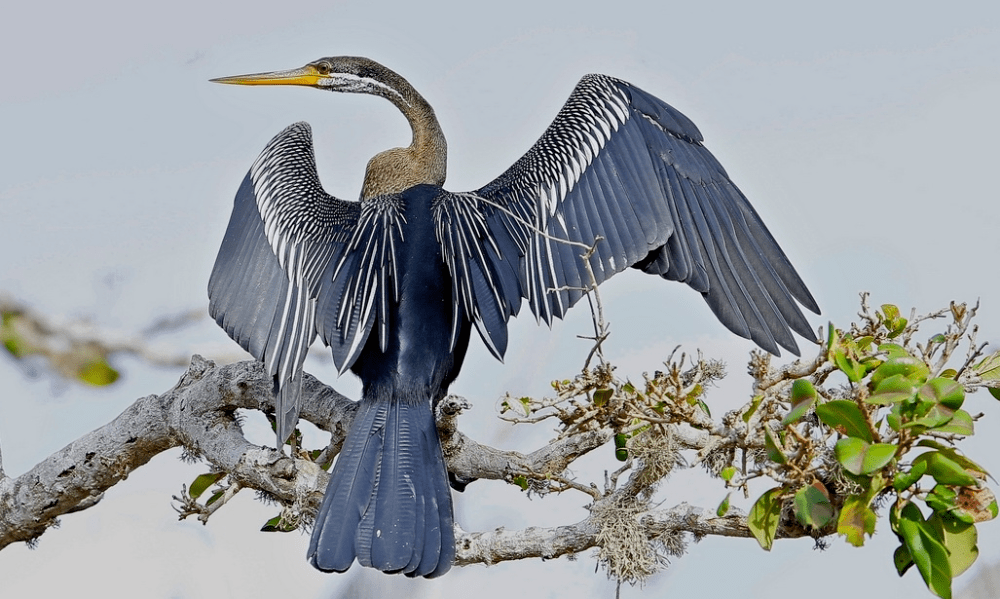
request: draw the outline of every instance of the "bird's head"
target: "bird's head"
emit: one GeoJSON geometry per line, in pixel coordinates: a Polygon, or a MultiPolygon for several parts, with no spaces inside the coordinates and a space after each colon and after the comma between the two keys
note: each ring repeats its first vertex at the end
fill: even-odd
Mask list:
{"type": "Polygon", "coordinates": [[[289,70],[242,75],[212,79],[211,82],[242,85],[296,85],[347,93],[364,93],[385,97],[395,102],[401,101],[408,104],[401,93],[403,85],[409,86],[400,76],[377,62],[367,58],[342,56],[322,58],[311,62],[300,68],[289,70]]]}

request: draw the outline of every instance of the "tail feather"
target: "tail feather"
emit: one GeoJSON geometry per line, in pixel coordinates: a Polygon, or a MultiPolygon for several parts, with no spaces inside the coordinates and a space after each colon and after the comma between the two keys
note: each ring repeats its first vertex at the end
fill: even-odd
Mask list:
{"type": "Polygon", "coordinates": [[[429,402],[377,401],[365,399],[362,403],[334,469],[322,506],[318,514],[309,549],[309,559],[319,570],[344,572],[356,558],[360,564],[388,572],[400,572],[410,576],[438,576],[449,570],[455,554],[451,498],[446,471],[429,402]]]}
{"type": "MultiPolygon", "coordinates": [[[[428,500],[425,515],[427,519],[432,521],[437,518],[438,525],[425,527],[429,537],[426,541],[427,551],[431,552],[429,557],[423,560],[419,575],[432,578],[445,574],[450,569],[455,557],[456,549],[454,539],[453,512],[451,501],[451,489],[449,484],[447,471],[440,448],[436,428],[429,433],[433,438],[433,443],[424,442],[425,459],[427,464],[440,464],[436,467],[444,476],[430,479],[435,488],[427,494],[428,500]]],[[[429,435],[425,430],[424,435],[429,435]]]]}
{"type": "Polygon", "coordinates": [[[359,563],[387,572],[401,571],[409,562],[415,550],[417,513],[420,502],[418,498],[418,487],[424,480],[415,480],[419,475],[421,453],[416,443],[422,442],[418,431],[415,439],[410,424],[400,418],[404,409],[396,408],[389,411],[387,419],[380,479],[375,491],[375,500],[362,522],[362,530],[370,520],[374,533],[369,546],[359,546],[359,563]],[[371,564],[365,563],[369,554],[371,564]],[[396,459],[385,459],[393,455],[396,459]]]}
{"type": "Polygon", "coordinates": [[[417,503],[415,517],[414,527],[415,535],[413,541],[413,550],[409,560],[401,572],[409,576],[419,576],[418,570],[425,553],[424,543],[427,536],[425,529],[426,525],[425,512],[425,497],[419,495],[416,499],[417,503]]]}

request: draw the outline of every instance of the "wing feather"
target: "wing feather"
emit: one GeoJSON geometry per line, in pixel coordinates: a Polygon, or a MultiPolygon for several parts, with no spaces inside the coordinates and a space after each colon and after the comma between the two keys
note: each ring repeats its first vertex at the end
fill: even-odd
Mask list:
{"type": "MultiPolygon", "coordinates": [[[[598,284],[629,266],[684,283],[699,291],[724,326],[775,354],[780,346],[798,354],[792,331],[812,341],[816,338],[799,305],[818,313],[816,302],[760,218],[711,153],[703,146],[701,133],[687,117],[655,97],[627,83],[602,75],[588,75],[582,79],[548,129],[527,153],[498,178],[464,197],[482,214],[492,235],[503,229],[518,251],[518,288],[537,318],[547,322],[562,315],[584,295],[570,290],[588,279],[580,254],[600,236],[590,263],[598,284]]],[[[517,312],[518,304],[509,300],[512,291],[505,287],[505,319],[517,312]]],[[[510,260],[511,246],[500,244],[503,260],[510,260]]],[[[486,273],[493,258],[486,256],[486,273]]]]}
{"type": "MultiPolygon", "coordinates": [[[[395,289],[392,252],[401,231],[398,203],[391,198],[377,198],[363,202],[346,202],[330,196],[322,188],[317,174],[310,127],[305,123],[295,123],[272,139],[252,166],[236,196],[233,213],[209,283],[210,313],[232,338],[264,364],[274,380],[279,444],[288,438],[297,421],[303,360],[317,333],[332,347],[335,363],[342,373],[353,364],[395,289]]],[[[380,330],[384,342],[386,333],[380,330]]]]}

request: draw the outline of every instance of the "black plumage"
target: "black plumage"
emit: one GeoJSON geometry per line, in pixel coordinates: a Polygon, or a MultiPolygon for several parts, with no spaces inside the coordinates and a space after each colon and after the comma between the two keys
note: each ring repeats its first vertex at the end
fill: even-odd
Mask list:
{"type": "Polygon", "coordinates": [[[591,279],[580,255],[601,236],[589,261],[598,284],[629,267],[688,284],[700,293],[724,326],[775,354],[781,346],[797,354],[793,331],[812,341],[815,337],[798,304],[818,313],[815,301],[752,207],[703,144],[699,130],[680,112],[628,83],[598,74],[584,77],[542,137],[508,170],[479,190],[458,194],[443,190],[446,145],[431,108],[403,78],[367,58],[324,58],[298,70],[218,80],[246,84],[291,84],[380,95],[392,101],[407,117],[415,134],[412,146],[382,153],[370,162],[360,202],[341,201],[325,193],[318,180],[309,125],[295,123],[269,142],[241,186],[209,286],[212,314],[230,336],[266,365],[275,382],[279,444],[288,438],[297,420],[302,361],[316,334],[330,347],[340,373],[350,369],[363,381],[361,406],[337,462],[310,542],[309,559],[322,570],[344,571],[356,559],[363,565],[414,576],[437,576],[447,571],[454,556],[451,498],[432,411],[460,370],[473,326],[495,357],[502,358],[507,347],[507,323],[525,301],[537,318],[550,324],[583,297],[591,279]]]}

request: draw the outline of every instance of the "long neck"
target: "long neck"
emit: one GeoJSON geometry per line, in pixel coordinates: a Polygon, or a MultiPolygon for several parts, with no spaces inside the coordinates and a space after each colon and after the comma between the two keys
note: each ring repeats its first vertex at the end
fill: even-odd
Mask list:
{"type": "Polygon", "coordinates": [[[446,177],[447,143],[433,110],[424,98],[404,79],[386,68],[381,77],[389,89],[377,93],[391,101],[403,114],[409,122],[413,135],[411,145],[405,148],[395,148],[379,153],[369,161],[361,194],[362,199],[385,194],[397,193],[419,184],[443,185],[446,177]]]}

